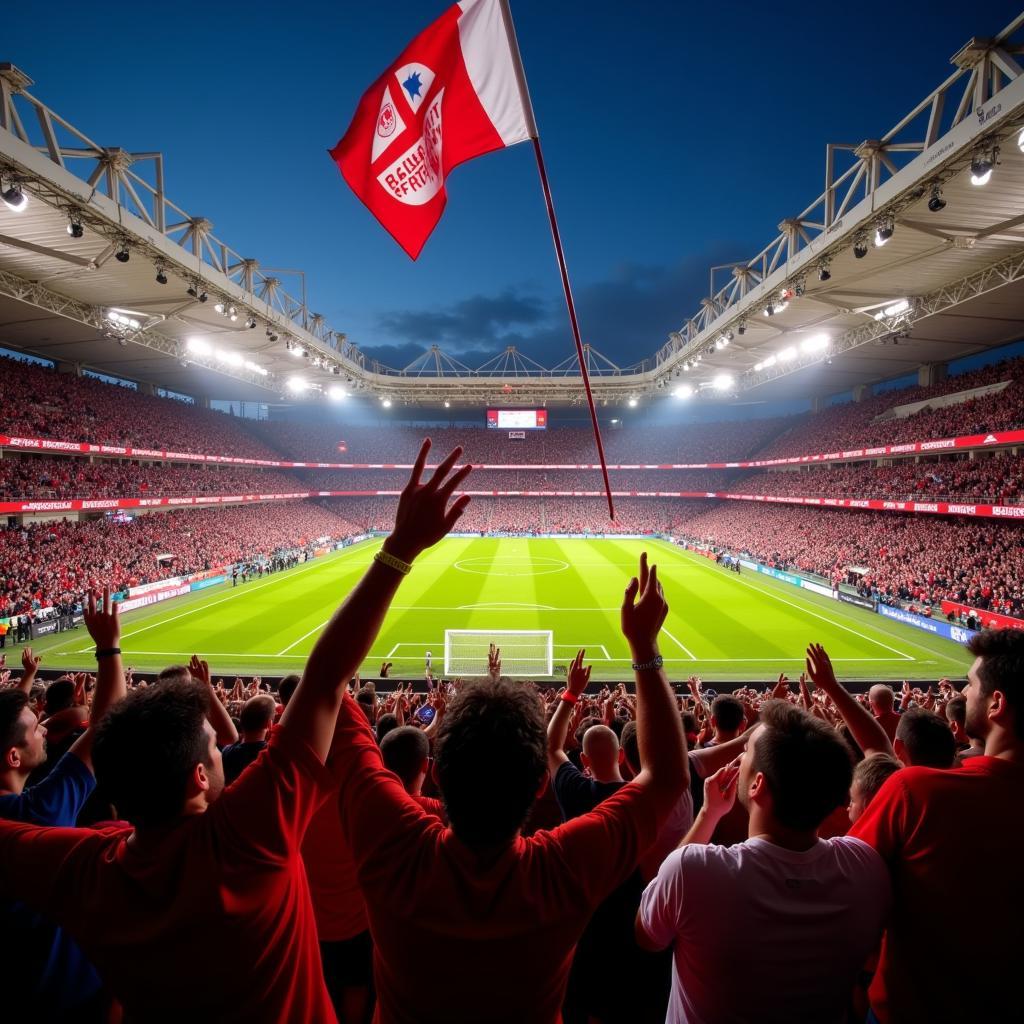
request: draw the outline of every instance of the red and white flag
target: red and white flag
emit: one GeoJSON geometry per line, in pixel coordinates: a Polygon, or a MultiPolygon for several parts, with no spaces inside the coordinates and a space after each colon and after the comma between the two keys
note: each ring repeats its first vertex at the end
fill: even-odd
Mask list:
{"type": "Polygon", "coordinates": [[[535,137],[533,117],[520,87],[518,52],[508,30],[500,0],[461,0],[414,39],[385,73],[363,95],[349,129],[331,153],[348,185],[412,259],[416,258],[443,213],[447,198],[445,184],[450,171],[467,160],[535,137]]]}

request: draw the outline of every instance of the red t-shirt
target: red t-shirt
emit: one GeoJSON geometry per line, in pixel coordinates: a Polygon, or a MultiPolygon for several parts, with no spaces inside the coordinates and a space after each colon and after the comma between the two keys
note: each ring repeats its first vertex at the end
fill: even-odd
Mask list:
{"type": "MultiPolygon", "coordinates": [[[[356,865],[341,825],[337,801],[329,798],[311,820],[301,847],[310,888],[319,941],[346,941],[367,930],[369,926],[364,898],[356,877],[356,865]]],[[[442,801],[418,795],[415,800],[429,813],[446,822],[442,801]]]]}
{"type": "Polygon", "coordinates": [[[348,695],[338,718],[334,772],[341,781],[339,804],[343,829],[349,837],[368,911],[373,939],[378,1024],[453,1024],[479,1021],[542,1024],[557,1022],[575,944],[596,906],[635,869],[641,855],[654,842],[665,815],[658,813],[648,788],[627,784],[594,810],[553,830],[518,838],[502,853],[485,864],[447,828],[406,794],[397,777],[385,769],[364,715],[348,695]]]}
{"type": "Polygon", "coordinates": [[[314,918],[299,846],[310,818],[336,783],[309,746],[279,728],[261,755],[206,813],[190,816],[137,840],[129,827],[99,831],[39,827],[0,820],[0,898],[22,900],[57,921],[72,934],[125,1010],[126,1020],[248,1022],[336,1022],[323,978],[314,918]]]}
{"type": "Polygon", "coordinates": [[[1024,944],[1024,876],[1014,862],[1024,845],[1024,765],[993,757],[976,756],[954,771],[912,767],[896,772],[884,784],[849,833],[873,846],[888,864],[893,877],[894,905],[883,945],[879,967],[869,991],[871,1006],[881,1022],[1007,1019],[1007,1006],[1019,1002],[1013,983],[1024,944]],[[951,938],[959,927],[958,908],[968,914],[980,940],[950,960],[951,938]],[[937,970],[949,972],[949,984],[935,984],[937,970]]]}

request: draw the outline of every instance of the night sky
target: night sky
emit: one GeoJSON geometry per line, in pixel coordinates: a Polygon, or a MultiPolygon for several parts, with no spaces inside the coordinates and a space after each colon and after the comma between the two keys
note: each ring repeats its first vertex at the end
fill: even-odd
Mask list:
{"type": "MultiPolygon", "coordinates": [[[[326,152],[341,137],[364,90],[447,4],[439,0],[314,3],[82,4],[56,0],[36,11],[31,4],[6,19],[1,59],[12,61],[36,81],[32,93],[100,144],[164,153],[168,196],[186,211],[212,219],[216,236],[265,266],[305,269],[311,305],[367,352],[401,368],[433,342],[473,367],[512,343],[548,366],[571,354],[572,348],[531,148],[523,145],[463,165],[448,179],[449,208],[418,262],[412,263],[348,190],[326,152]]],[[[948,60],[972,36],[994,35],[1017,14],[1019,2],[954,3],[764,4],[512,0],[586,340],[623,367],[653,353],[707,295],[709,265],[750,258],[775,236],[779,220],[801,212],[823,189],[825,144],[880,137],[953,71],[948,60]]]]}

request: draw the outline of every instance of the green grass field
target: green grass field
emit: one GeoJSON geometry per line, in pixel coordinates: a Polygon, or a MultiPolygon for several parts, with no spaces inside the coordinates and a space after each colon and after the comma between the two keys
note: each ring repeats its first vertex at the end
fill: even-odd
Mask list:
{"type": "MultiPolygon", "coordinates": [[[[766,680],[783,670],[794,677],[801,669],[804,649],[811,640],[824,643],[843,678],[896,680],[963,677],[971,659],[958,645],[749,571],[737,576],[706,560],[659,540],[449,538],[423,556],[402,586],[362,672],[375,677],[384,658],[394,663],[393,676],[422,677],[426,650],[433,652],[435,676],[443,671],[444,629],[553,630],[555,666],[566,664],[579,647],[585,647],[596,677],[630,679],[629,655],[618,628],[618,610],[624,588],[644,548],[656,564],[671,608],[660,644],[670,676],[677,680],[696,673],[706,680],[766,680]]],[[[149,670],[184,661],[195,651],[209,660],[216,676],[251,673],[273,675],[299,670],[331,613],[366,567],[381,542],[370,541],[289,571],[233,588],[228,584],[125,615],[122,644],[127,664],[149,670]]],[[[47,669],[92,667],[91,646],[84,628],[37,643],[47,669]]]]}

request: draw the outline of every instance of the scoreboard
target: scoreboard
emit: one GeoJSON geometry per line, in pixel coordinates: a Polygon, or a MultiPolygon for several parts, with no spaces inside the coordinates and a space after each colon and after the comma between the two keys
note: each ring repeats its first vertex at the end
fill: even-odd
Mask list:
{"type": "Polygon", "coordinates": [[[547,428],[547,409],[527,410],[487,409],[487,424],[488,428],[519,430],[547,428]]]}

